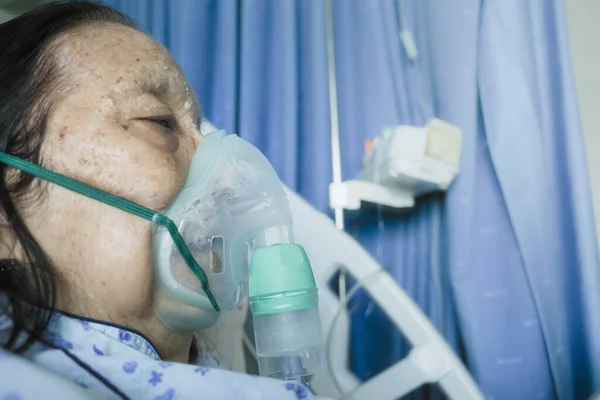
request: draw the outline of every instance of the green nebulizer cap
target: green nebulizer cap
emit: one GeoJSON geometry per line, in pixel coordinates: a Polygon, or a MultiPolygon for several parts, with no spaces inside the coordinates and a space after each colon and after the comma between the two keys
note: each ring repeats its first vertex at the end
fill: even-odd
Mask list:
{"type": "Polygon", "coordinates": [[[256,351],[260,375],[289,380],[301,380],[316,373],[321,368],[323,359],[321,326],[318,308],[318,292],[310,262],[303,248],[296,244],[277,244],[259,248],[253,252],[250,263],[249,280],[249,295],[250,307],[253,317],[256,351]]]}

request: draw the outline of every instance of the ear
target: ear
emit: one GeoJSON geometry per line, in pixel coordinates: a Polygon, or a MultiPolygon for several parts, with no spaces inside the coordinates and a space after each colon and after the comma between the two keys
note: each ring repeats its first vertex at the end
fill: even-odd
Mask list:
{"type": "Polygon", "coordinates": [[[0,259],[7,259],[16,258],[18,251],[18,241],[16,236],[9,223],[4,211],[0,208],[0,259]]]}

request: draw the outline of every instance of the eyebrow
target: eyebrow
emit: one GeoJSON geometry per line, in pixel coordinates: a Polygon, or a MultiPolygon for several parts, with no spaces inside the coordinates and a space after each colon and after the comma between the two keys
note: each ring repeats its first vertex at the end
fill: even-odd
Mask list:
{"type": "Polygon", "coordinates": [[[170,86],[169,80],[164,77],[158,77],[160,78],[153,79],[152,82],[147,82],[142,85],[142,89],[143,91],[156,96],[162,96],[167,95],[169,91],[175,89],[170,86]]]}

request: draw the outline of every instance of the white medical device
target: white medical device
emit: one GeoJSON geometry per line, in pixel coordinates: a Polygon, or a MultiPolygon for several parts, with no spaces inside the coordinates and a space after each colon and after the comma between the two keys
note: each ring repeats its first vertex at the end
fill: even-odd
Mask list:
{"type": "Polygon", "coordinates": [[[339,208],[353,210],[358,210],[363,202],[370,203],[396,208],[406,208],[414,206],[415,197],[436,191],[446,190],[458,172],[461,152],[462,133],[459,128],[438,119],[433,119],[427,126],[422,127],[403,125],[384,129],[380,135],[373,142],[364,161],[364,169],[356,179],[342,182],[333,182],[330,186],[330,204],[333,209],[339,208]]]}

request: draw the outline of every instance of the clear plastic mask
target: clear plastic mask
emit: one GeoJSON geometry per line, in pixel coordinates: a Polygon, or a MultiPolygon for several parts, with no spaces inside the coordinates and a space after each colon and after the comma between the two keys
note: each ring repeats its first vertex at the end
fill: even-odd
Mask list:
{"type": "MultiPolygon", "coordinates": [[[[213,295],[222,312],[230,310],[237,306],[247,293],[247,280],[250,257],[255,248],[273,244],[293,242],[292,223],[287,197],[282,184],[269,162],[257,148],[235,135],[227,135],[223,130],[207,134],[200,144],[192,161],[185,186],[170,207],[162,213],[175,222],[186,245],[198,264],[205,272],[213,295]]],[[[154,261],[157,296],[157,311],[163,322],[176,331],[196,330],[211,325],[217,319],[211,316],[214,312],[199,280],[190,269],[165,228],[156,225],[153,237],[154,261]]]]}

